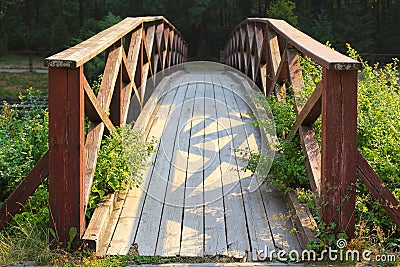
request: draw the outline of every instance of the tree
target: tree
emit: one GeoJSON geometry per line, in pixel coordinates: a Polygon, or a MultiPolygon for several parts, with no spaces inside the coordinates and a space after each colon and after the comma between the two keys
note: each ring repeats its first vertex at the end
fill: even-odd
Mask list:
{"type": "Polygon", "coordinates": [[[275,18],[284,20],[293,26],[296,27],[298,23],[297,21],[298,17],[295,13],[295,9],[296,7],[295,3],[289,0],[277,0],[273,2],[272,2],[269,7],[267,11],[267,16],[271,18],[275,18]]]}
{"type": "Polygon", "coordinates": [[[332,22],[324,8],[322,8],[314,21],[314,23],[312,35],[313,38],[323,43],[329,42],[335,45],[336,43],[336,39],[334,36],[333,31],[333,27],[332,22]]]}
{"type": "Polygon", "coordinates": [[[374,24],[374,19],[368,7],[368,0],[347,0],[346,5],[342,6],[341,12],[335,19],[335,35],[338,36],[338,41],[341,45],[338,50],[345,51],[345,44],[348,43],[361,53],[370,53],[375,51],[375,40],[374,35],[375,31],[374,24]]]}

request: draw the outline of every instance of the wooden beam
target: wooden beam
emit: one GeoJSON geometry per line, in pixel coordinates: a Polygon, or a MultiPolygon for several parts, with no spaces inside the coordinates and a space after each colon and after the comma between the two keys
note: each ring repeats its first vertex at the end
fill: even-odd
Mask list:
{"type": "Polygon", "coordinates": [[[37,188],[48,175],[48,159],[49,155],[48,150],[43,156],[36,164],[26,177],[10,195],[3,204],[0,208],[0,230],[6,227],[8,223],[13,217],[23,206],[29,197],[34,193],[37,188]]]}
{"type": "Polygon", "coordinates": [[[357,175],[363,182],[371,193],[375,198],[381,205],[385,210],[387,214],[391,217],[398,227],[400,227],[400,203],[383,182],[361,154],[361,153],[357,151],[357,175]]]}
{"type": "Polygon", "coordinates": [[[115,127],[99,103],[90,86],[85,77],[84,76],[84,80],[85,102],[85,112],[91,122],[98,122],[102,121],[110,132],[114,130],[115,127]]]}
{"type": "Polygon", "coordinates": [[[355,191],[356,173],[356,149],[357,121],[357,70],[345,71],[334,71],[323,68],[322,89],[322,153],[321,191],[322,205],[321,209],[322,215],[322,220],[327,224],[334,222],[336,225],[335,232],[344,232],[351,238],[354,234],[355,191]]]}
{"type": "Polygon", "coordinates": [[[321,180],[321,154],[318,142],[315,136],[315,132],[311,126],[299,126],[299,133],[301,141],[302,149],[303,153],[306,157],[306,166],[308,174],[310,185],[313,191],[317,193],[318,198],[320,194],[321,180]]]}
{"type": "Polygon", "coordinates": [[[283,54],[282,53],[283,57],[279,64],[276,74],[272,81],[271,86],[271,88],[275,88],[276,84],[283,84],[288,77],[288,71],[287,73],[288,66],[286,52],[287,54],[287,48],[285,47],[283,54]]]}
{"type": "Polygon", "coordinates": [[[89,131],[86,137],[85,148],[84,152],[85,154],[85,175],[84,179],[85,183],[84,200],[85,212],[88,202],[92,187],[93,180],[99,152],[104,131],[104,122],[98,123],[92,123],[89,128],[89,131]]]}
{"type": "Polygon", "coordinates": [[[294,133],[295,135],[301,125],[310,125],[314,123],[318,118],[321,114],[322,91],[321,87],[323,86],[319,83],[314,91],[312,95],[304,107],[301,111],[297,116],[296,120],[292,128],[293,135],[294,133]]]}
{"type": "Polygon", "coordinates": [[[181,35],[170,22],[161,16],[156,16],[150,17],[129,17],[107,29],[73,47],[45,59],[44,64],[49,67],[68,68],[75,68],[81,66],[105,50],[130,32],[146,23],[154,23],[158,21],[164,21],[164,23],[179,35],[181,35]]]}
{"type": "Polygon", "coordinates": [[[84,106],[83,66],[75,69],[63,68],[51,68],[49,70],[49,160],[49,190],[50,220],[51,226],[56,232],[58,240],[65,246],[69,240],[69,232],[73,227],[77,230],[76,241],[80,239],[85,229],[84,196],[84,106]]]}
{"type": "MultiPolygon", "coordinates": [[[[309,36],[295,28],[283,20],[260,18],[250,18],[242,23],[257,22],[266,24],[280,36],[302,53],[311,58],[319,65],[330,70],[357,70],[361,68],[361,63],[346,56],[341,54],[338,52],[315,40],[309,36]]],[[[241,23],[238,27],[241,27],[241,23]]]]}
{"type": "Polygon", "coordinates": [[[296,114],[300,113],[306,101],[305,97],[303,96],[302,92],[304,89],[304,84],[301,67],[300,64],[299,56],[297,51],[291,48],[287,49],[287,56],[289,68],[289,74],[293,90],[294,97],[295,109],[296,114]]]}

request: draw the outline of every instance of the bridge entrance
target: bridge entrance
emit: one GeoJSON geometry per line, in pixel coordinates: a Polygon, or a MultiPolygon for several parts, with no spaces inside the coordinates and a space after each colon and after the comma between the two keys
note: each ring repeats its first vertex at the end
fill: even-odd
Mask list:
{"type": "Polygon", "coordinates": [[[254,177],[251,171],[245,169],[246,164],[239,151],[249,151],[258,152],[263,149],[263,132],[251,124],[250,114],[254,111],[249,103],[246,90],[235,73],[220,71],[203,71],[200,67],[212,64],[196,64],[189,63],[192,67],[184,69],[183,73],[166,83],[160,82],[161,86],[156,87],[148,103],[157,102],[150,116],[143,111],[137,121],[142,122],[141,116],[145,116],[148,123],[147,138],[156,137],[159,141],[157,151],[150,160],[150,164],[144,175],[143,184],[138,188],[134,188],[124,195],[120,208],[114,210],[115,228],[110,227],[110,241],[106,240],[99,249],[108,254],[125,254],[132,250],[137,250],[140,255],[149,255],[197,257],[222,255],[240,258],[252,256],[254,251],[283,249],[287,251],[300,248],[296,235],[289,233],[293,226],[282,197],[273,186],[263,185],[254,177]]]}

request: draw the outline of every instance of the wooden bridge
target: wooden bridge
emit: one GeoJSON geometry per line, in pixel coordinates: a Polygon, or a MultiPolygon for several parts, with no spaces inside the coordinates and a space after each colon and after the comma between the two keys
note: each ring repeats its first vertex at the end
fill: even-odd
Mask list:
{"type": "Polygon", "coordinates": [[[311,186],[320,199],[322,219],[327,223],[335,222],[337,232],[346,232],[350,238],[354,232],[355,186],[357,176],[362,180],[396,223],[400,226],[399,204],[356,148],[357,92],[357,73],[360,63],[326,47],[281,20],[257,18],[246,20],[233,31],[225,48],[225,65],[206,63],[182,64],[187,61],[188,48],[180,33],[163,17],[126,18],[126,19],[78,45],[46,59],[45,64],[49,69],[49,150],[0,209],[0,227],[4,228],[12,217],[45,177],[49,177],[51,224],[62,242],[68,241],[70,228],[75,227],[78,231],[76,242],[83,239],[100,253],[124,254],[137,249],[140,255],[185,256],[208,256],[223,255],[256,260],[255,251],[302,249],[310,237],[313,220],[291,194],[287,198],[243,168],[245,164],[238,155],[237,149],[265,150],[266,133],[249,123],[249,114],[256,108],[250,96],[257,89],[267,97],[272,94],[285,95],[289,84],[293,89],[297,119],[291,131],[300,135],[311,186]],[[98,154],[104,133],[134,120],[134,127],[143,130],[147,138],[154,136],[159,139],[157,152],[148,161],[152,163],[145,171],[142,185],[109,199],[95,211],[89,224],[85,219],[85,212],[91,189],[98,154]],[[310,99],[303,99],[302,92],[304,86],[299,55],[306,55],[322,67],[322,79],[310,99]],[[101,53],[107,57],[99,92],[95,96],[84,74],[84,66],[101,53]],[[320,150],[312,125],[322,115],[322,141],[320,150]],[[296,213],[294,224],[287,209],[286,200],[296,213]],[[84,127],[85,117],[92,123],[86,133],[84,127]]]}

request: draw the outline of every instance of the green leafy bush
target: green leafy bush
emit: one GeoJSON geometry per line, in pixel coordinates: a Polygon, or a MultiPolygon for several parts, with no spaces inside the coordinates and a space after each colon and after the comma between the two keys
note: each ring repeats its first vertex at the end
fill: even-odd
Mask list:
{"type": "MultiPolygon", "coordinates": [[[[383,181],[398,199],[400,199],[400,88],[400,79],[399,62],[396,58],[392,63],[382,66],[376,65],[370,66],[359,56],[355,50],[348,46],[348,52],[349,56],[361,61],[363,67],[359,74],[358,87],[358,122],[357,129],[358,149],[368,161],[383,181]]],[[[274,116],[278,141],[276,157],[271,168],[272,182],[284,192],[294,189],[309,192],[309,187],[304,157],[302,153],[298,135],[289,141],[286,138],[295,120],[295,113],[293,103],[293,96],[290,86],[284,102],[278,102],[275,97],[268,98],[268,104],[274,116]]],[[[379,239],[381,243],[390,244],[396,244],[394,240],[398,240],[400,232],[381,206],[374,198],[362,182],[358,180],[357,185],[356,210],[357,236],[363,240],[367,235],[376,235],[375,241],[379,239]]],[[[314,63],[308,57],[302,57],[300,61],[304,82],[303,105],[311,95],[317,83],[321,81],[322,75],[321,67],[314,63]]],[[[311,196],[305,198],[319,224],[321,231],[327,233],[319,237],[324,241],[317,246],[328,245],[334,238],[332,225],[326,225],[320,221],[317,208],[311,196]]],[[[321,117],[313,124],[317,139],[320,143],[321,129],[321,117]]],[[[249,160],[249,164],[254,170],[257,157],[253,155],[249,160]]],[[[373,241],[369,240],[362,243],[371,245],[373,241]]],[[[257,122],[261,127],[262,123],[257,122]]]]}
{"type": "MultiPolygon", "coordinates": [[[[36,91],[31,88],[24,94],[19,96],[21,103],[10,106],[3,102],[3,109],[0,115],[0,184],[3,189],[0,193],[0,203],[6,199],[10,193],[14,190],[30,171],[48,149],[48,114],[47,110],[41,101],[42,95],[41,91],[36,91]]],[[[47,219],[43,217],[48,217],[47,202],[48,198],[47,183],[44,182],[26,204],[22,213],[18,214],[15,218],[19,223],[24,224],[28,215],[36,218],[46,224],[47,219]]]]}
{"type": "Polygon", "coordinates": [[[93,182],[92,191],[89,201],[89,207],[88,212],[90,213],[97,204],[102,200],[105,195],[119,191],[129,186],[139,186],[142,179],[142,172],[147,166],[146,162],[148,158],[154,151],[155,140],[145,141],[142,132],[132,128],[132,124],[120,127],[117,127],[110,135],[103,139],[97,163],[96,170],[93,182]]]}

